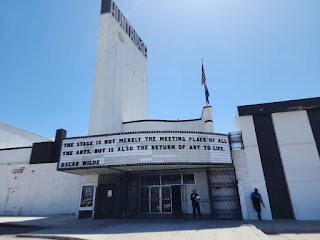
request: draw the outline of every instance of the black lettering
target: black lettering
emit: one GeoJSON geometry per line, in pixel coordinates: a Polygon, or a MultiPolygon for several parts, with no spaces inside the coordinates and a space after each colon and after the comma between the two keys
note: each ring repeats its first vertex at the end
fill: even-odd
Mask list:
{"type": "Polygon", "coordinates": [[[79,166],[79,162],[64,162],[66,163],[61,163],[60,167],[61,166],[62,167],[66,167],[79,166]]]}
{"type": "Polygon", "coordinates": [[[95,148],[94,153],[104,153],[105,152],[105,148],[101,148],[100,149],[96,149],[95,148]]]}
{"type": "Polygon", "coordinates": [[[77,150],[76,155],[87,154],[91,154],[90,150],[88,149],[84,150],[77,150]]]}
{"type": "Polygon", "coordinates": [[[148,141],[156,141],[156,137],[145,137],[145,140],[148,141]]]}
{"type": "Polygon", "coordinates": [[[105,139],[104,144],[110,144],[115,143],[115,139],[108,139],[110,140],[106,140],[105,139]]]}
{"type": "Polygon", "coordinates": [[[100,160],[93,160],[91,161],[84,161],[82,162],[83,166],[87,166],[100,165],[100,160]]]}
{"type": "Polygon", "coordinates": [[[64,147],[73,147],[73,143],[66,143],[65,142],[64,147]]]}
{"type": "Polygon", "coordinates": [[[153,150],[171,150],[175,149],[175,145],[152,145],[151,148],[153,150]]]}
{"type": "Polygon", "coordinates": [[[93,141],[88,141],[86,142],[79,142],[78,141],[77,146],[89,146],[93,145],[93,141]]]}
{"type": "Polygon", "coordinates": [[[189,149],[192,150],[199,150],[200,146],[198,145],[190,145],[189,149]]]}
{"type": "Polygon", "coordinates": [[[72,155],[73,151],[66,151],[62,152],[63,156],[68,156],[72,155]]]}

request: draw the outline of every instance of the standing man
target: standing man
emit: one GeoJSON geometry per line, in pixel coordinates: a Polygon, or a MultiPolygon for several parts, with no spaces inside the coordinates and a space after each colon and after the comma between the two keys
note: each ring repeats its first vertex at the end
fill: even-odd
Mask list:
{"type": "Polygon", "coordinates": [[[196,193],[196,189],[193,189],[190,198],[192,202],[193,212],[193,218],[197,217],[196,216],[195,212],[197,208],[197,210],[199,215],[199,217],[201,217],[200,204],[199,205],[200,200],[200,196],[196,193]]]}
{"type": "Polygon", "coordinates": [[[258,192],[258,190],[256,187],[254,191],[251,195],[251,198],[255,209],[258,214],[258,218],[261,222],[262,218],[261,220],[261,206],[260,204],[261,202],[264,208],[265,206],[262,200],[261,196],[258,192]]]}

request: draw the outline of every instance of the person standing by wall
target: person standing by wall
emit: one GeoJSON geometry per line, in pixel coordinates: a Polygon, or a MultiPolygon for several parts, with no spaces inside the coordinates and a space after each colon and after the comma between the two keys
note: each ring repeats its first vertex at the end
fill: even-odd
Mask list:
{"type": "Polygon", "coordinates": [[[193,189],[190,198],[192,202],[193,212],[193,218],[197,217],[196,216],[196,210],[198,211],[199,217],[201,217],[200,204],[199,205],[200,200],[200,196],[197,194],[196,189],[193,189]]]}
{"type": "Polygon", "coordinates": [[[261,222],[262,219],[261,218],[261,202],[264,208],[265,206],[262,199],[260,193],[259,195],[258,190],[256,187],[253,193],[251,193],[251,197],[253,204],[253,205],[255,209],[258,214],[258,218],[261,222]]]}

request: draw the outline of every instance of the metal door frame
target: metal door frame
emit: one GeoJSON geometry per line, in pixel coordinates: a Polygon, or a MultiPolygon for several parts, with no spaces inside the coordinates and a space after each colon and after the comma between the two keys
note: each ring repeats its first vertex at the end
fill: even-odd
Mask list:
{"type": "MultiPolygon", "coordinates": [[[[175,185],[176,184],[171,185],[167,184],[165,185],[154,185],[144,186],[140,186],[139,191],[140,192],[140,189],[143,188],[147,188],[148,190],[148,206],[149,212],[147,213],[141,213],[141,207],[139,203],[139,213],[142,214],[172,214],[172,190],[171,186],[175,185]],[[170,199],[171,211],[169,212],[163,212],[162,205],[162,188],[165,187],[169,187],[170,191],[170,199]],[[151,193],[151,189],[157,187],[158,187],[159,191],[159,199],[158,197],[159,203],[159,211],[157,212],[152,212],[151,209],[152,202],[151,193]]],[[[140,197],[140,193],[139,195],[139,202],[141,201],[140,197]]]]}

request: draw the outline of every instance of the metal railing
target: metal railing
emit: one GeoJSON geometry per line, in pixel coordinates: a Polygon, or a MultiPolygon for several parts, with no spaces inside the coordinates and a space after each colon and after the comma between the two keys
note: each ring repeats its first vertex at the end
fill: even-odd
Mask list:
{"type": "Polygon", "coordinates": [[[243,141],[242,136],[242,132],[230,132],[229,135],[231,147],[232,150],[239,150],[244,149],[243,141]]]}

